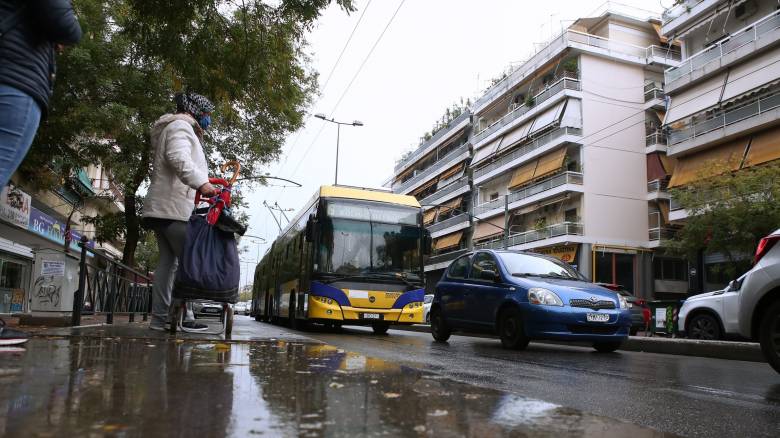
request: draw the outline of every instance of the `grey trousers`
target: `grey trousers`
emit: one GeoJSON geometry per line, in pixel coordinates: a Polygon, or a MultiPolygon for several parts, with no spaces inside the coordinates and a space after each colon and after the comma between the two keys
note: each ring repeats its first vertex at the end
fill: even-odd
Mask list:
{"type": "MultiPolygon", "coordinates": [[[[152,302],[152,325],[164,325],[167,320],[172,299],[172,293],[178,261],[184,246],[187,227],[187,222],[181,221],[172,221],[168,224],[159,226],[154,229],[158,247],[159,257],[154,274],[152,302]]],[[[194,314],[192,310],[192,303],[188,301],[186,320],[194,320],[194,314]]]]}

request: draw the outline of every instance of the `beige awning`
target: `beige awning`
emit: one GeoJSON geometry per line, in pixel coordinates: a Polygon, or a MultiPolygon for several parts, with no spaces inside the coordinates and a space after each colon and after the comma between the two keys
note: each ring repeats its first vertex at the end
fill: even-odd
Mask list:
{"type": "Polygon", "coordinates": [[[659,201],[658,204],[659,211],[660,211],[663,224],[668,224],[669,222],[669,217],[670,207],[667,201],[659,201]]]}
{"type": "Polygon", "coordinates": [[[434,178],[427,182],[422,185],[408,194],[412,196],[416,196],[422,192],[438,182],[439,178],[440,177],[434,177],[434,178]]]}
{"type": "Polygon", "coordinates": [[[449,178],[462,171],[465,164],[466,163],[462,162],[452,167],[440,175],[439,179],[444,180],[449,178]]]}
{"type": "Polygon", "coordinates": [[[510,190],[516,187],[524,184],[533,179],[538,163],[538,159],[536,159],[517,168],[514,172],[511,180],[509,186],[510,190]]]}
{"type": "Polygon", "coordinates": [[[475,226],[474,233],[472,239],[474,241],[481,240],[503,234],[504,232],[504,215],[502,214],[489,219],[478,221],[475,226]]]}
{"type": "Polygon", "coordinates": [[[539,158],[539,162],[534,175],[534,179],[541,178],[556,172],[560,171],[563,165],[566,154],[566,148],[564,147],[549,153],[539,158]]]}
{"type": "Polygon", "coordinates": [[[500,144],[503,139],[503,135],[493,140],[484,146],[481,147],[474,152],[471,163],[472,166],[480,162],[493,155],[497,150],[500,144]]]}
{"type": "Polygon", "coordinates": [[[724,72],[701,82],[697,85],[690,88],[679,94],[672,97],[669,109],[666,116],[666,124],[670,124],[682,119],[710,108],[718,103],[723,89],[726,73],[724,72]]]}
{"type": "Polygon", "coordinates": [[[424,225],[428,225],[432,224],[435,219],[438,208],[433,208],[424,212],[423,219],[423,221],[424,225]]]}
{"type": "Polygon", "coordinates": [[[504,138],[496,152],[499,153],[512,147],[516,145],[520,142],[526,139],[532,124],[532,119],[524,124],[517,128],[504,135],[504,138]]]}
{"type": "Polygon", "coordinates": [[[433,245],[433,249],[440,250],[450,248],[459,245],[461,239],[464,231],[457,231],[457,232],[447,235],[441,237],[434,240],[433,245]]]}
{"type": "Polygon", "coordinates": [[[667,44],[668,40],[668,38],[663,35],[660,24],[652,23],[651,24],[652,26],[655,30],[659,38],[659,41],[663,44],[667,44]]]}
{"type": "Polygon", "coordinates": [[[660,122],[662,124],[664,123],[664,119],[666,115],[666,112],[661,110],[656,110],[654,111],[660,122]]]}
{"type": "Polygon", "coordinates": [[[537,116],[529,133],[532,134],[544,129],[560,121],[565,101],[561,101],[543,112],[537,116]]]}
{"type": "Polygon", "coordinates": [[[743,167],[749,167],[780,159],[780,128],[773,128],[754,135],[743,167]]]}
{"type": "Polygon", "coordinates": [[[566,106],[560,121],[560,126],[563,127],[582,128],[582,105],[580,99],[570,98],[567,101],[566,106]]]}
{"type": "Polygon", "coordinates": [[[661,153],[658,158],[660,158],[665,171],[666,175],[672,175],[676,166],[677,160],[674,158],[669,157],[665,154],[661,153]]]}
{"type": "Polygon", "coordinates": [[[707,178],[721,174],[727,171],[734,171],[739,169],[748,140],[746,137],[740,138],[716,147],[694,154],[682,157],[678,161],[668,187],[682,186],[697,180],[707,178]]]}
{"type": "Polygon", "coordinates": [[[440,206],[440,214],[444,214],[450,212],[451,210],[458,209],[461,205],[463,198],[462,196],[461,196],[447,202],[441,205],[440,206]]]}
{"type": "Polygon", "coordinates": [[[780,76],[780,48],[776,48],[768,52],[766,52],[747,63],[741,63],[733,67],[729,73],[728,80],[723,93],[722,100],[726,101],[738,96],[742,95],[753,89],[777,80],[780,76]]]}

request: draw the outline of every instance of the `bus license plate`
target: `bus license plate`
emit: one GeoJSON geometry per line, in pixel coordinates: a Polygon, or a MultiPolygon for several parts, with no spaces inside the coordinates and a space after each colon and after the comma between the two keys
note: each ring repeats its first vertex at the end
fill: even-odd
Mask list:
{"type": "Polygon", "coordinates": [[[377,313],[363,313],[363,318],[366,319],[381,319],[381,315],[377,313]]]}
{"type": "Polygon", "coordinates": [[[589,322],[608,322],[610,318],[610,314],[591,313],[586,314],[586,320],[589,322]]]}

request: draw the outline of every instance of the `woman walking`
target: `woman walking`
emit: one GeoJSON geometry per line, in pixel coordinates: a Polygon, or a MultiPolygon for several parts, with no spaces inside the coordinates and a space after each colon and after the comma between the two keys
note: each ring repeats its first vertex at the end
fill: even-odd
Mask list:
{"type": "MultiPolygon", "coordinates": [[[[154,231],[159,250],[159,260],[155,271],[153,287],[151,329],[163,331],[168,320],[176,267],[184,245],[188,220],[193,210],[196,190],[208,197],[219,193],[208,181],[208,171],[206,159],[201,143],[204,131],[209,127],[214,106],[206,97],[192,93],[178,93],[175,98],[177,109],[176,114],[167,114],[159,118],[152,129],[151,140],[154,151],[150,186],[144,202],[143,222],[145,227],[154,231]]],[[[190,305],[183,327],[204,331],[208,326],[196,322],[190,305]]]]}

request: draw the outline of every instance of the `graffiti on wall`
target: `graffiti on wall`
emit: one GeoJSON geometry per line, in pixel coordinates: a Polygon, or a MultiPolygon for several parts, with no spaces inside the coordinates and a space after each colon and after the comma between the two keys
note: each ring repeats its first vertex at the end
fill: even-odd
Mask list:
{"type": "Polygon", "coordinates": [[[60,303],[62,286],[60,281],[56,280],[54,276],[48,276],[42,275],[35,279],[33,290],[33,298],[37,300],[39,305],[44,305],[57,308],[60,303]]]}

